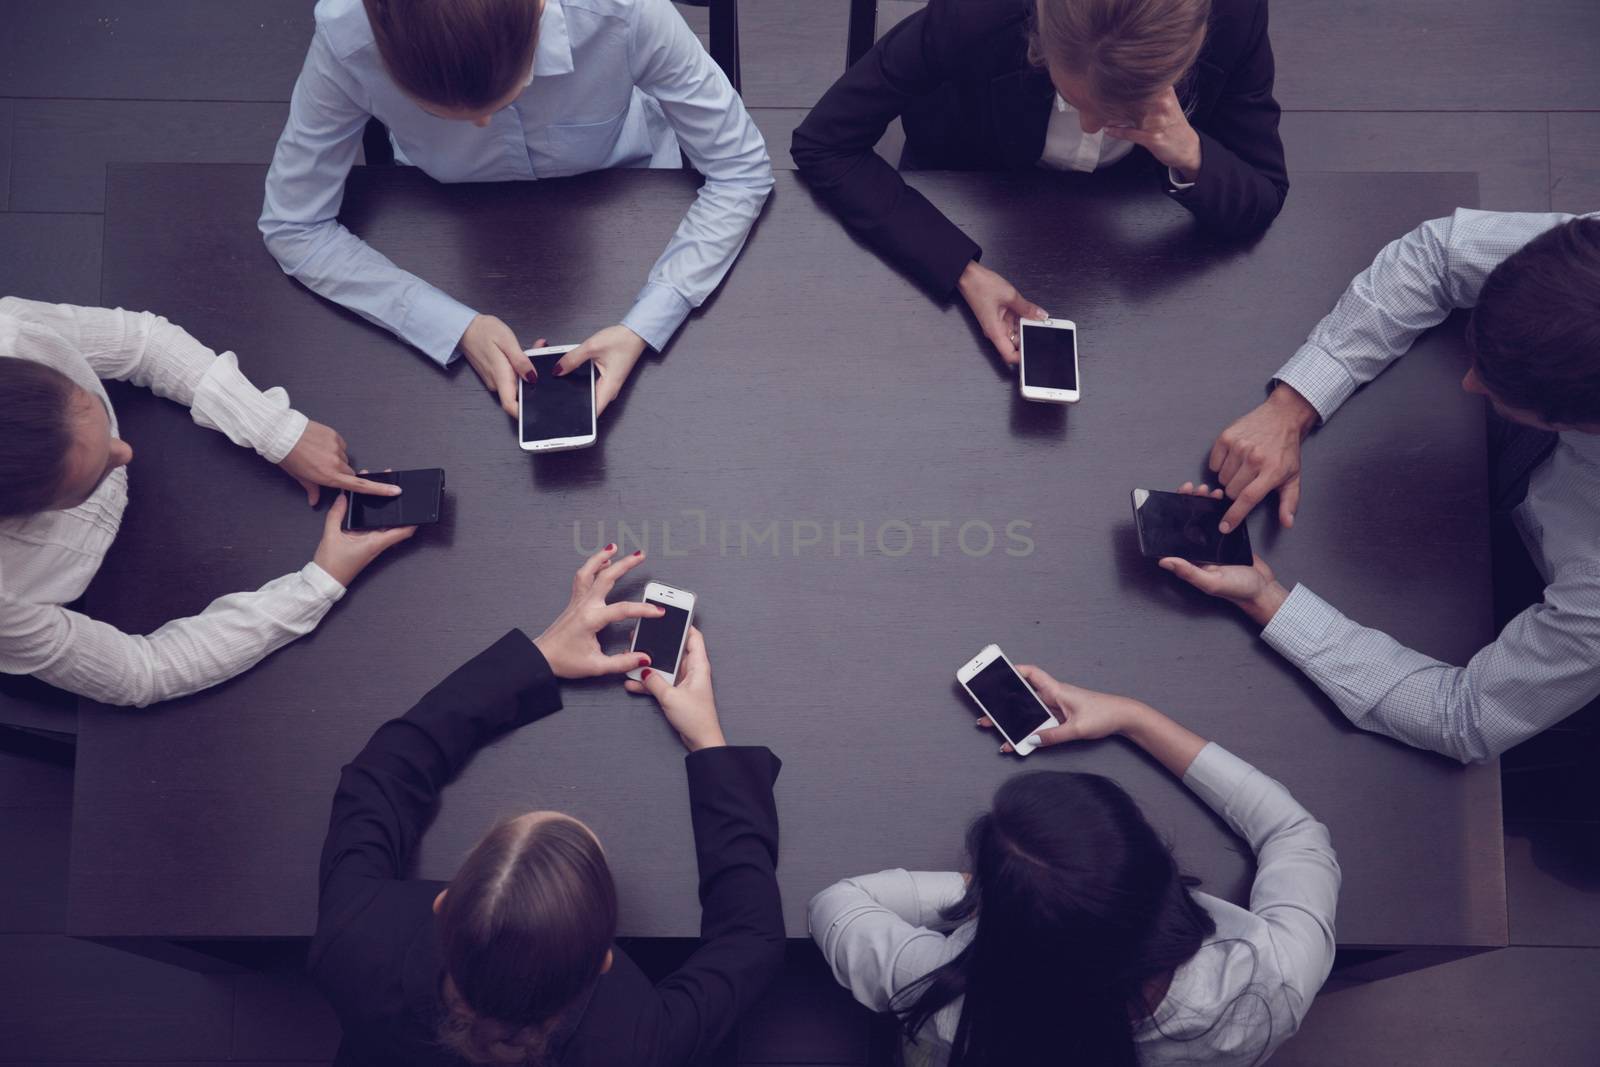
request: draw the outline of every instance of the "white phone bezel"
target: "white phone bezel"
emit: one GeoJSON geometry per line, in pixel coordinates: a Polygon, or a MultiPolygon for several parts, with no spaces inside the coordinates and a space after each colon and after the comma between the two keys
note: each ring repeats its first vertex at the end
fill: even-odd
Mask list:
{"type": "Polygon", "coordinates": [[[1076,403],[1081,397],[1081,380],[1078,353],[1076,324],[1071,320],[1053,318],[1042,320],[1025,319],[1019,321],[1017,343],[1020,361],[1018,380],[1022,397],[1034,401],[1056,403],[1076,403]],[[1066,329],[1072,331],[1073,347],[1074,379],[1079,383],[1080,388],[1071,390],[1036,387],[1026,385],[1026,359],[1024,339],[1028,328],[1066,329]]]}
{"type": "MultiPolygon", "coordinates": [[[[642,597],[645,602],[654,601],[686,610],[687,616],[674,665],[680,665],[686,644],[688,631],[694,625],[694,610],[697,599],[695,594],[651,580],[646,585],[642,597]]],[[[661,675],[670,685],[676,684],[676,672],[667,672],[651,665],[652,673],[661,675]]],[[[636,668],[627,672],[628,678],[639,682],[642,668],[636,668]]],[[[637,621],[630,643],[630,652],[636,648],[639,625],[637,621]]]]}
{"type": "MultiPolygon", "coordinates": [[[[519,407],[518,428],[519,445],[522,450],[530,452],[552,452],[576,449],[593,445],[597,439],[597,426],[595,369],[592,361],[586,361],[590,381],[591,429],[589,435],[558,438],[549,438],[530,441],[524,438],[521,414],[524,399],[523,392],[525,386],[521,380],[518,384],[518,403],[519,407]]],[[[561,345],[525,350],[524,354],[529,356],[563,354],[580,346],[577,345],[561,345]]]]}
{"type": "Polygon", "coordinates": [[[1027,681],[1017,672],[1014,664],[997,644],[989,644],[957,671],[957,679],[972,700],[992,722],[996,731],[1011,744],[1016,755],[1024,757],[1031,753],[1037,746],[1027,740],[1042,730],[1058,725],[1055,718],[1027,681]],[[1043,721],[1021,740],[1008,735],[1002,725],[990,713],[969,686],[968,682],[996,659],[1003,661],[1034,697],[1044,717],[1043,721]]]}

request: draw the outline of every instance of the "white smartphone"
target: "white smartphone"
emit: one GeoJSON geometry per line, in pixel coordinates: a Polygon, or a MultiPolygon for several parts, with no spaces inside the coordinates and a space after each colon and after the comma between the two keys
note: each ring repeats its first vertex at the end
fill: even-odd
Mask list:
{"type": "Polygon", "coordinates": [[[525,350],[539,376],[530,390],[525,383],[519,382],[519,426],[520,448],[532,452],[550,452],[575,449],[592,445],[597,438],[594,363],[587,360],[583,367],[563,377],[556,377],[555,368],[562,355],[574,349],[577,344],[525,350]]]}
{"type": "Polygon", "coordinates": [[[989,644],[957,672],[957,679],[1019,757],[1026,756],[1037,746],[1027,740],[1039,731],[1058,725],[1051,713],[997,645],[989,644]]]}
{"type": "MultiPolygon", "coordinates": [[[[652,581],[646,584],[643,601],[666,609],[661,617],[638,619],[630,651],[643,652],[650,657],[650,671],[663,675],[668,684],[675,684],[681,657],[692,621],[696,598],[693,593],[652,581]]],[[[640,668],[627,672],[627,677],[640,681],[640,668]]]]}
{"type": "Polygon", "coordinates": [[[1075,322],[1063,319],[1030,320],[1022,319],[1019,326],[1018,345],[1021,362],[1020,384],[1022,396],[1030,400],[1055,403],[1076,403],[1080,397],[1080,391],[1075,322]]]}

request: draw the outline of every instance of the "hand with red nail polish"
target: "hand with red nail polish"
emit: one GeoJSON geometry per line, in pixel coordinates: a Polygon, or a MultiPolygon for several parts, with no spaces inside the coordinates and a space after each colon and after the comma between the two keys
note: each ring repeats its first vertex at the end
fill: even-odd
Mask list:
{"type": "Polygon", "coordinates": [[[627,652],[607,655],[598,641],[598,633],[608,626],[658,614],[656,606],[639,601],[606,603],[618,579],[644,560],[641,553],[615,560],[616,544],[610,544],[587,560],[576,572],[568,606],[533,642],[544,656],[552,671],[559,678],[578,678],[620,673],[637,668],[650,661],[643,653],[627,652]]]}
{"type": "Polygon", "coordinates": [[[715,704],[710,666],[702,633],[691,625],[679,666],[676,685],[668,683],[661,673],[649,670],[641,671],[641,681],[626,681],[625,686],[629,692],[654,696],[668,721],[678,733],[685,747],[691,752],[704,748],[726,746],[715,704]]]}

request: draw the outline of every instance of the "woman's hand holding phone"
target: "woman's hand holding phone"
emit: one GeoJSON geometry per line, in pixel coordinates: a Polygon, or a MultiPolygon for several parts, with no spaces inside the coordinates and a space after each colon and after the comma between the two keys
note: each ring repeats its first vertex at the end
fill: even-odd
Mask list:
{"type": "Polygon", "coordinates": [[[368,565],[387,549],[411,537],[416,532],[417,526],[397,527],[365,531],[345,531],[343,525],[349,498],[341,492],[335,499],[325,516],[324,531],[312,561],[347,589],[368,565]]]}
{"type": "Polygon", "coordinates": [[[636,552],[620,559],[613,559],[618,546],[610,544],[587,560],[576,572],[569,603],[557,618],[533,641],[557,678],[572,679],[622,673],[649,663],[649,657],[641,653],[606,654],[600,646],[597,634],[607,626],[634,619],[659,616],[662,612],[657,606],[635,601],[608,604],[606,599],[620,578],[644,560],[644,553],[636,552]]]}
{"type": "Polygon", "coordinates": [[[645,349],[646,343],[641,337],[626,326],[616,325],[601,330],[591,336],[562,358],[557,365],[556,375],[566,375],[592,359],[598,371],[595,396],[597,417],[618,396],[623,384],[645,349]]]}
{"type": "MultiPolygon", "coordinates": [[[[1138,745],[1180,779],[1207,742],[1154,708],[1136,699],[1087,690],[1058,681],[1040,668],[1028,665],[1018,665],[1016,669],[1035,691],[1062,725],[1038,732],[1040,747],[1121,735],[1138,745]]],[[[991,725],[987,719],[979,719],[979,726],[991,725]]]]}
{"type": "MultiPolygon", "coordinates": [[[[486,388],[497,395],[503,410],[515,419],[519,415],[517,378],[534,381],[533,368],[521,345],[508,325],[497,317],[479,314],[471,321],[457,345],[486,388]]],[[[533,348],[544,346],[542,338],[533,348]]]]}
{"type": "Polygon", "coordinates": [[[710,666],[701,632],[691,625],[680,662],[676,685],[669,684],[661,674],[647,670],[642,672],[643,682],[627,681],[624,686],[631,693],[648,694],[656,699],[668,721],[678,733],[685,747],[691,752],[710,747],[726,746],[715,704],[710,666]]]}
{"type": "Polygon", "coordinates": [[[1003,277],[972,260],[966,266],[958,282],[958,290],[970,308],[981,330],[991,342],[1006,364],[1014,366],[1020,363],[1017,332],[1019,318],[1044,319],[1049,317],[1045,311],[1026,298],[1003,277]]]}
{"type": "MultiPolygon", "coordinates": [[[[1061,725],[1041,731],[1037,734],[1041,747],[1070,742],[1099,739],[1121,732],[1140,703],[1131,699],[1094,692],[1060,682],[1039,667],[1018,664],[1016,670],[1036,693],[1061,725]]],[[[976,720],[980,728],[992,728],[993,722],[986,716],[976,720]]],[[[1012,746],[1008,743],[1002,746],[1002,752],[1010,752],[1012,746]]]]}
{"type": "MultiPolygon", "coordinates": [[[[1276,579],[1271,567],[1258,555],[1254,555],[1252,566],[1198,565],[1176,557],[1168,557],[1160,560],[1158,565],[1203,592],[1235,604],[1258,625],[1266,627],[1288,596],[1288,591],[1276,579]]],[[[1178,491],[1190,495],[1208,495],[1217,500],[1223,497],[1222,489],[1211,490],[1205,483],[1197,487],[1187,481],[1178,491]]]]}

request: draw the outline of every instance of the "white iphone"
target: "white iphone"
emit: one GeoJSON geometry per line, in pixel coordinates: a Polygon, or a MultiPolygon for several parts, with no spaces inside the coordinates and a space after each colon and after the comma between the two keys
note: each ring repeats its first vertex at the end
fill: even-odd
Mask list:
{"type": "MultiPolygon", "coordinates": [[[[643,601],[663,607],[665,613],[659,617],[638,619],[630,651],[646,653],[650,658],[650,671],[663,675],[668,684],[675,684],[681,657],[692,621],[696,598],[693,593],[652,581],[645,586],[643,601]]],[[[627,677],[640,681],[640,667],[627,672],[627,677]]]]}
{"type": "Polygon", "coordinates": [[[1019,756],[1026,756],[1037,746],[1027,740],[1039,731],[1058,725],[1055,718],[997,645],[989,644],[957,672],[957,679],[1019,756]]]}
{"type": "Polygon", "coordinates": [[[1079,401],[1080,393],[1075,322],[1063,319],[1030,320],[1021,319],[1018,332],[1018,346],[1021,362],[1020,384],[1022,396],[1030,400],[1055,403],[1073,403],[1079,401]]]}
{"type": "Polygon", "coordinates": [[[532,452],[549,452],[576,449],[592,445],[597,438],[594,363],[587,360],[583,367],[562,377],[556,377],[555,368],[562,355],[579,346],[567,345],[525,350],[539,376],[531,388],[519,381],[519,433],[521,449],[532,452]]]}

